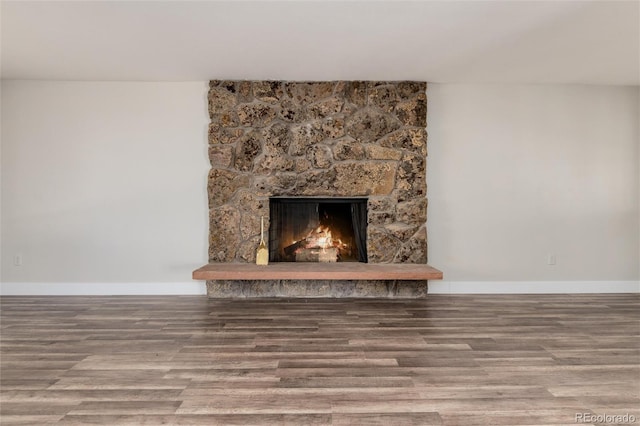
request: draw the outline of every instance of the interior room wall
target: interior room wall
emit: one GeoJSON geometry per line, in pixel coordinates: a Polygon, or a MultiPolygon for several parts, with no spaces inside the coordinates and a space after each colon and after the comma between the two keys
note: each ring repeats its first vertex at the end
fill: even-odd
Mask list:
{"type": "Polygon", "coordinates": [[[427,162],[429,263],[444,270],[446,282],[432,282],[430,291],[513,291],[517,292],[560,291],[638,291],[639,228],[638,139],[638,87],[550,85],[546,86],[430,84],[428,90],[428,157],[427,162]]]}
{"type": "Polygon", "coordinates": [[[190,280],[191,271],[207,261],[207,213],[206,184],[208,168],[206,83],[2,81],[2,293],[7,294],[66,294],[205,293],[205,284],[190,280]]]}
{"type": "MultiPolygon", "coordinates": [[[[1,144],[2,294],[205,294],[204,283],[190,281],[191,271],[207,261],[207,108],[206,103],[207,83],[2,81],[2,137],[1,144]],[[16,255],[23,264],[15,266],[16,255]]],[[[428,158],[427,162],[429,263],[445,271],[445,282],[430,281],[430,292],[529,292],[638,291],[640,181],[638,177],[638,87],[481,85],[429,84],[428,89],[428,158]],[[556,265],[548,265],[549,255],[554,256],[556,265]]]]}

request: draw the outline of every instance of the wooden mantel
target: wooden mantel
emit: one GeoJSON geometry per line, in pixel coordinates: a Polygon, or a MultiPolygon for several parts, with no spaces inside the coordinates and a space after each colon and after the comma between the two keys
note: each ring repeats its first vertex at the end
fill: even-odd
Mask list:
{"type": "Polygon", "coordinates": [[[337,263],[307,263],[281,262],[263,266],[247,263],[210,263],[193,271],[193,279],[198,280],[300,280],[442,280],[443,272],[426,264],[378,264],[351,262],[337,263]]]}

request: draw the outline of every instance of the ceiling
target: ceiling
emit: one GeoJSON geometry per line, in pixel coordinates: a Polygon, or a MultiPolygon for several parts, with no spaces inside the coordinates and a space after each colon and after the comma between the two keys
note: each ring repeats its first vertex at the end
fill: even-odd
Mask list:
{"type": "Polygon", "coordinates": [[[477,83],[551,83],[629,85],[640,85],[640,4],[639,0],[623,1],[366,1],[256,1],[53,1],[43,2],[3,0],[1,4],[1,70],[3,79],[186,81],[218,79],[355,80],[425,80],[431,82],[477,83]]]}

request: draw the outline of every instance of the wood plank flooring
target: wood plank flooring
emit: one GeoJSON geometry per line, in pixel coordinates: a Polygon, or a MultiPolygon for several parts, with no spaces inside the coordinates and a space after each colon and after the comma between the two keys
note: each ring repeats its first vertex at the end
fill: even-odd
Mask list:
{"type": "Polygon", "coordinates": [[[67,424],[344,425],[576,425],[576,414],[635,416],[636,424],[640,423],[640,294],[618,295],[509,295],[463,296],[433,295],[425,300],[350,300],[346,299],[212,300],[198,296],[116,297],[1,297],[0,424],[67,424]]]}

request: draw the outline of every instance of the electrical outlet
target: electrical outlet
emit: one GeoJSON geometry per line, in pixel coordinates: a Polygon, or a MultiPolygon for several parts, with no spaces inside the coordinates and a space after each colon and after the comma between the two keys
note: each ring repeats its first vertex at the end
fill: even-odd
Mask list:
{"type": "Polygon", "coordinates": [[[554,254],[549,254],[547,257],[547,264],[552,266],[555,265],[556,265],[556,255],[554,254]]]}
{"type": "Polygon", "coordinates": [[[22,266],[22,255],[20,254],[16,254],[14,257],[14,265],[17,266],[22,266]]]}

